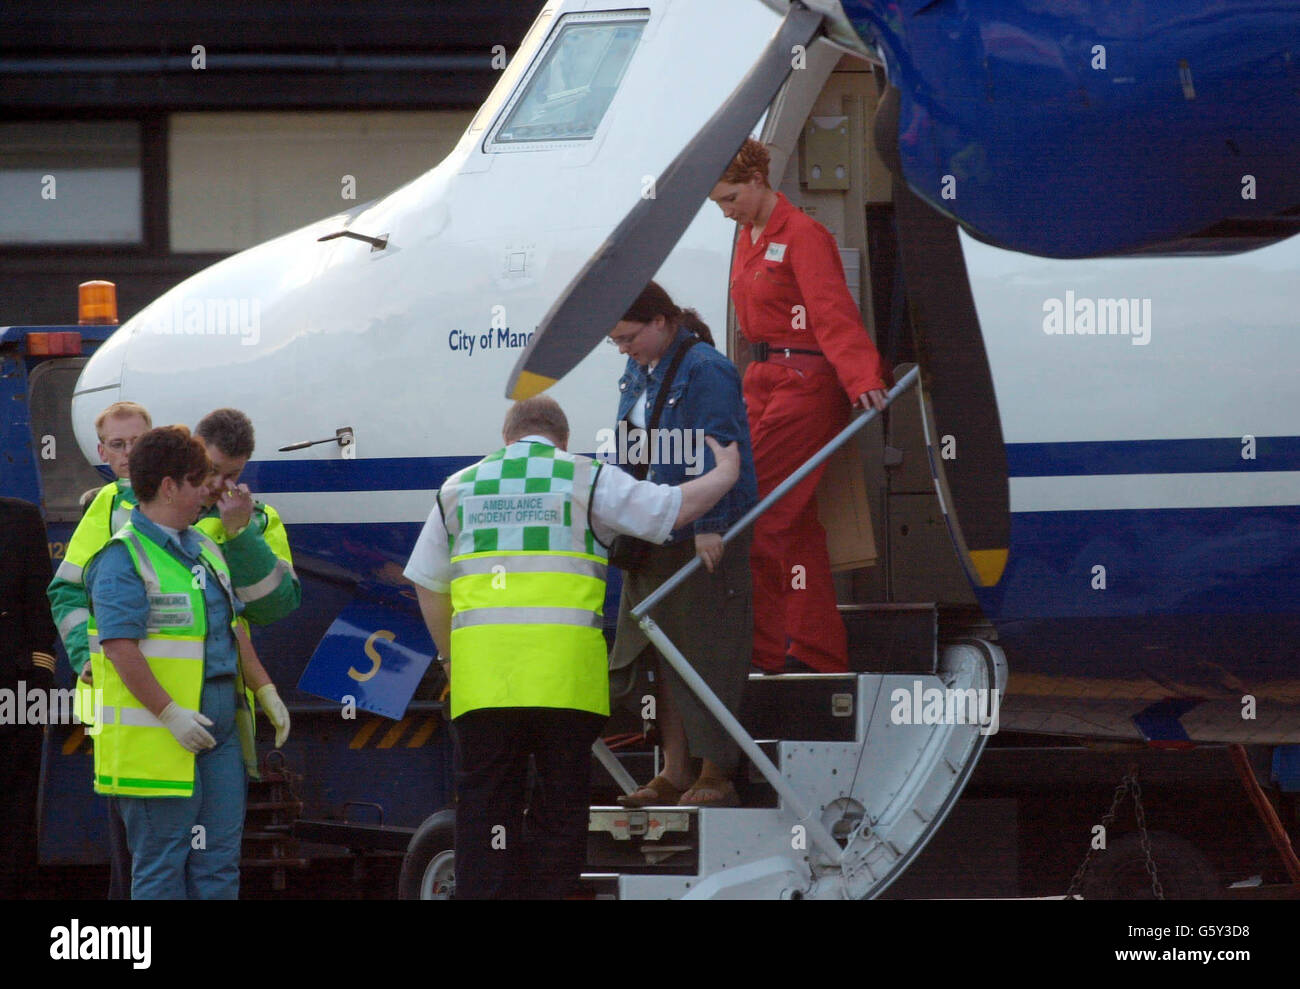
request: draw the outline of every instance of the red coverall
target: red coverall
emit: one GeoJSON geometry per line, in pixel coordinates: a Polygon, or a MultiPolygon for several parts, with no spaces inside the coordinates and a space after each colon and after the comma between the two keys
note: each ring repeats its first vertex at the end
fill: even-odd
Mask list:
{"type": "MultiPolygon", "coordinates": [[[[778,202],[756,243],[747,224],[740,231],[732,267],[731,293],[740,326],[749,342],[768,342],[773,350],[768,361],[749,363],[743,382],[760,498],[764,497],[847,424],[852,402],[864,393],[886,387],[881,359],[865,328],[847,287],[837,244],[829,231],[778,194],[778,202]],[[780,355],[778,346],[814,350],[824,355],[780,355]]],[[[816,488],[826,465],[822,465],[756,521],[751,554],[754,606],[754,663],[767,670],[782,671],[786,654],[821,672],[847,671],[847,635],[837,611],[825,533],[817,516],[816,488]]]]}

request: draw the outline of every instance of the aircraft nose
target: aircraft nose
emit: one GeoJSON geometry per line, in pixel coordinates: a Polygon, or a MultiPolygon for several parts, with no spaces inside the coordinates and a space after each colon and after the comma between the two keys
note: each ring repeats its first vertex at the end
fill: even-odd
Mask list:
{"type": "Polygon", "coordinates": [[[119,328],[95,352],[83,368],[73,392],[71,413],[75,436],[82,451],[92,463],[100,462],[96,451],[97,439],[93,421],[103,409],[121,398],[121,383],[124,364],[131,334],[128,329],[119,328]]]}

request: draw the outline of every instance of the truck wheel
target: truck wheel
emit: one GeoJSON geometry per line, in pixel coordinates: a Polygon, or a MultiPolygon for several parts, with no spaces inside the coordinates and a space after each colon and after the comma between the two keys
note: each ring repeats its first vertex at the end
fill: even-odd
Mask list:
{"type": "Polygon", "coordinates": [[[448,809],[437,812],[425,820],[413,835],[402,864],[398,889],[399,898],[405,900],[450,900],[454,893],[454,811],[448,809]]]}
{"type": "MultiPolygon", "coordinates": [[[[1155,899],[1139,834],[1129,833],[1119,837],[1096,855],[1081,890],[1085,899],[1155,899]]],[[[1219,894],[1219,883],[1215,869],[1200,851],[1187,840],[1166,832],[1150,831],[1149,837],[1156,873],[1166,899],[1209,899],[1219,894]]]]}

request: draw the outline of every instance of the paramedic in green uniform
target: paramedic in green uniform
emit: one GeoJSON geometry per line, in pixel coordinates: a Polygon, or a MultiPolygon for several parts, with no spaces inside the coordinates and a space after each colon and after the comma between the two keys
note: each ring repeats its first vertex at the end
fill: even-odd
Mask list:
{"type": "Polygon", "coordinates": [[[126,523],[85,568],[91,616],[88,626],[88,648],[96,687],[104,692],[94,754],[96,792],[117,797],[132,854],[132,899],[237,899],[246,787],[244,759],[236,729],[236,711],[244,704],[235,623],[240,607],[220,548],[191,525],[206,494],[211,467],[203,447],[183,426],[154,429],[140,437],[130,455],[130,472],[138,505],[126,523]]]}
{"type": "MultiPolygon", "coordinates": [[[[136,505],[129,476],[129,456],[137,440],[153,427],[150,415],[144,407],[132,401],[118,401],[103,409],[95,420],[99,456],[116,477],[97,492],[84,513],[65,549],[64,555],[47,590],[52,613],[71,666],[78,678],[79,710],[93,710],[87,645],[88,597],[82,574],[87,563],[105,546],[113,534],[125,524],[136,505]]],[[[114,796],[107,799],[110,870],[109,900],[129,899],[130,883],[130,854],[120,813],[114,796]]]]}
{"type": "Polygon", "coordinates": [[[238,481],[254,450],[254,431],[251,421],[242,411],[222,407],[203,417],[195,427],[195,436],[202,441],[216,472],[197,527],[221,546],[231,569],[236,595],[245,604],[244,619],[258,626],[277,621],[296,609],[301,601],[301,585],[295,573],[285,528],[275,508],[254,499],[247,485],[238,481]]]}

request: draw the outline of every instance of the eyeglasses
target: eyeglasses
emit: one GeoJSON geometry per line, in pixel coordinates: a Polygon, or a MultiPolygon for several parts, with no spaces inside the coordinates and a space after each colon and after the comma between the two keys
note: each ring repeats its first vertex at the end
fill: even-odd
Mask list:
{"type": "Polygon", "coordinates": [[[607,343],[616,347],[622,347],[630,345],[649,325],[649,323],[645,323],[632,332],[621,336],[610,335],[605,338],[607,343]]]}
{"type": "Polygon", "coordinates": [[[104,444],[108,449],[118,453],[123,452],[128,452],[133,446],[136,441],[135,439],[114,439],[104,444]]]}

